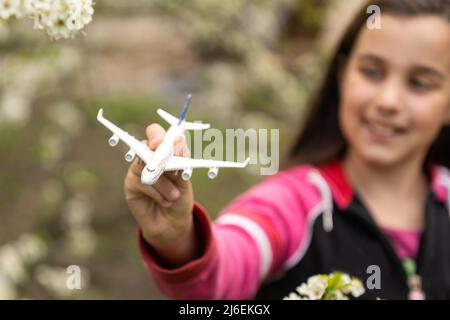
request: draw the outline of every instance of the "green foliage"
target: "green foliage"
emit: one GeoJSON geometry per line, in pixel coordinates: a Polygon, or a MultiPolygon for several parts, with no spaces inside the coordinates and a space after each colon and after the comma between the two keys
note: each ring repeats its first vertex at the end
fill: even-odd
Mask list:
{"type": "Polygon", "coordinates": [[[151,119],[155,117],[156,109],[166,104],[162,99],[148,95],[124,95],[119,94],[115,95],[89,96],[83,98],[81,102],[82,108],[86,114],[87,119],[96,123],[96,116],[99,109],[104,107],[104,111],[108,116],[108,118],[112,119],[119,124],[130,123],[145,123],[146,119],[151,119]]]}
{"type": "Polygon", "coordinates": [[[260,82],[257,81],[257,80],[247,87],[242,89],[239,94],[240,101],[240,105],[245,109],[250,112],[260,112],[264,113],[270,117],[277,118],[281,120],[285,115],[283,113],[284,109],[279,107],[282,103],[277,94],[276,89],[269,84],[260,82]]]}
{"type": "Polygon", "coordinates": [[[84,167],[77,163],[67,165],[64,173],[65,179],[64,179],[70,187],[74,190],[87,191],[93,189],[98,183],[98,178],[96,173],[84,167]]]}
{"type": "Polygon", "coordinates": [[[8,156],[8,154],[13,153],[16,149],[18,144],[22,144],[26,136],[26,132],[25,128],[20,125],[12,124],[8,124],[6,125],[0,125],[0,154],[4,157],[8,156]]]}
{"type": "Polygon", "coordinates": [[[25,182],[23,178],[17,175],[17,172],[8,171],[3,169],[0,173],[0,202],[6,204],[6,203],[10,204],[15,201],[19,200],[20,195],[24,188],[25,182]]]}

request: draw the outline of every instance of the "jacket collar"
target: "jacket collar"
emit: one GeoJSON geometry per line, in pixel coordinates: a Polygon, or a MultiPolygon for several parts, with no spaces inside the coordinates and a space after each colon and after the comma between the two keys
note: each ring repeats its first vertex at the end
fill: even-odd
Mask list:
{"type": "MultiPolygon", "coordinates": [[[[344,171],[341,160],[336,160],[328,164],[318,167],[318,170],[327,182],[329,186],[335,202],[339,208],[344,210],[348,208],[352,201],[354,196],[354,191],[344,171]]],[[[450,185],[446,185],[444,181],[450,181],[450,174],[449,170],[443,167],[435,165],[429,165],[429,171],[431,180],[430,183],[430,188],[437,200],[444,203],[449,201],[450,185]]]]}

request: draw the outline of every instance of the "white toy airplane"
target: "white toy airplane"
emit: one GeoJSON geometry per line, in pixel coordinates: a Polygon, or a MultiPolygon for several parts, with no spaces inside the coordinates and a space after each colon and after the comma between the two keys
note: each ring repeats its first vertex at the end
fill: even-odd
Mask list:
{"type": "Polygon", "coordinates": [[[209,124],[195,123],[185,121],[185,115],[192,96],[189,94],[185,102],[179,119],[173,116],[161,109],[156,110],[158,114],[171,125],[165,135],[163,142],[153,152],[149,147],[115,125],[103,117],[103,109],[100,109],[97,116],[97,120],[110,130],[113,134],[108,141],[109,145],[113,147],[117,145],[120,139],[131,148],[125,155],[125,161],[132,162],[136,155],[146,164],[141,175],[141,183],[149,185],[153,185],[165,171],[175,171],[182,170],[182,179],[187,180],[191,179],[193,168],[209,168],[208,177],[213,180],[218,174],[218,168],[227,167],[241,168],[246,167],[250,159],[248,158],[243,162],[218,161],[212,160],[187,158],[174,155],[174,142],[177,137],[184,134],[184,130],[201,130],[210,128],[209,124]]]}

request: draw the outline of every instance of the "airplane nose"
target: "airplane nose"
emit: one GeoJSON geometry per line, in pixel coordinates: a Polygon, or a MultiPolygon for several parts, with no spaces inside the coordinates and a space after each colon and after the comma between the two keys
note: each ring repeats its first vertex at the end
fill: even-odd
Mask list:
{"type": "Polygon", "coordinates": [[[141,182],[144,184],[149,185],[153,185],[156,181],[155,177],[154,177],[150,174],[145,174],[144,170],[141,176],[141,182]]]}

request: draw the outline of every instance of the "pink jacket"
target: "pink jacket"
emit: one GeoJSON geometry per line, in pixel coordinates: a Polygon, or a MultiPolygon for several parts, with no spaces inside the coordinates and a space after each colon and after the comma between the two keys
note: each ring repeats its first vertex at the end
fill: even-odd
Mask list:
{"type": "MultiPolygon", "coordinates": [[[[211,222],[205,210],[197,203],[193,211],[196,228],[202,239],[205,249],[202,257],[176,269],[163,269],[152,257],[151,249],[139,233],[140,249],[145,262],[158,286],[167,296],[178,299],[248,299],[254,296],[262,282],[281,276],[288,269],[300,261],[308,247],[311,235],[311,225],[319,215],[324,214],[323,227],[327,229],[332,228],[332,219],[333,204],[344,207],[352,200],[352,190],[344,174],[340,162],[335,162],[330,165],[318,168],[307,165],[298,166],[268,178],[236,199],[220,213],[215,222],[211,222]]],[[[446,169],[436,166],[432,171],[431,187],[442,201],[449,201],[450,175],[446,169]]],[[[417,236],[409,237],[410,254],[414,255],[417,247],[420,231],[417,236]]],[[[401,234],[394,232],[393,241],[399,237],[400,241],[405,239],[401,234]]]]}

